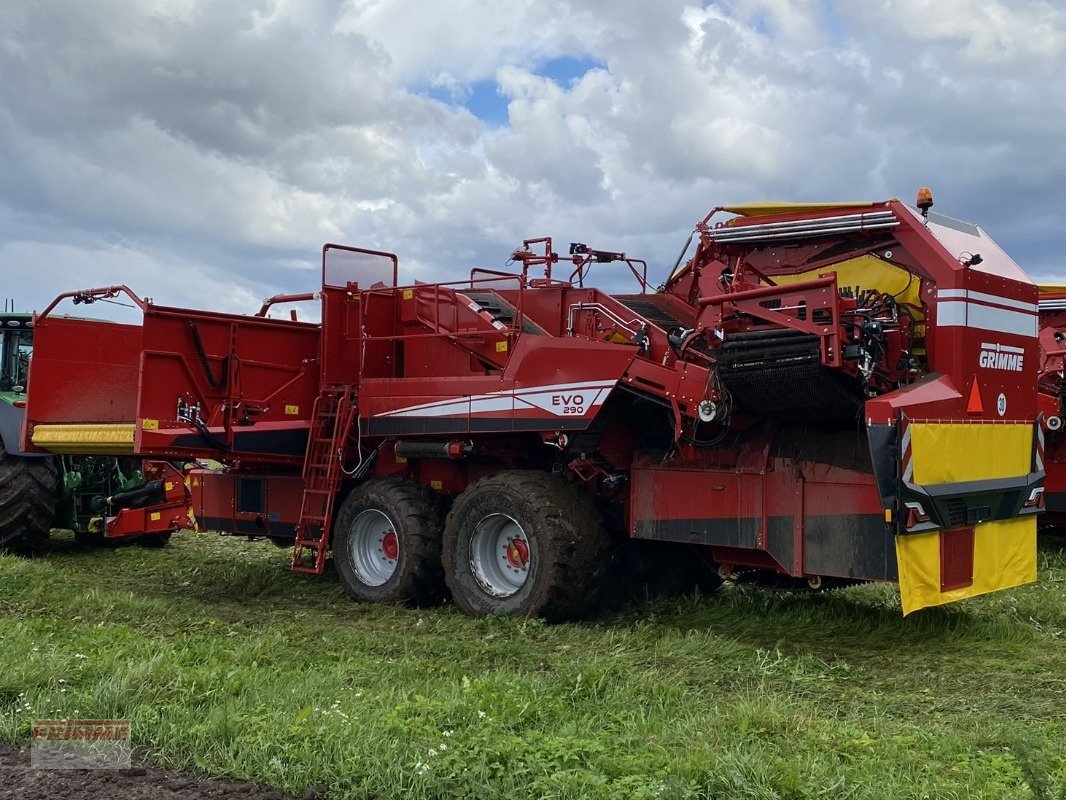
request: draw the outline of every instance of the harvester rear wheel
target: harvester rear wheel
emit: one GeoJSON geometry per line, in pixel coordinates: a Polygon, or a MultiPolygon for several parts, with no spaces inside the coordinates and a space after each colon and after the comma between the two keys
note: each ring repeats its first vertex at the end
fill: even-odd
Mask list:
{"type": "Polygon", "coordinates": [[[470,485],[456,500],[446,520],[443,547],[445,576],[456,605],[470,615],[540,616],[552,620],[572,618],[588,610],[596,602],[607,562],[607,541],[603,520],[590,497],[561,476],[533,471],[509,471],[486,477],[470,485]]]}
{"type": "Polygon", "coordinates": [[[441,566],[441,522],[435,499],[427,489],[412,481],[395,478],[380,478],[370,480],[353,489],[339,509],[334,526],[333,539],[334,561],[346,593],[354,599],[362,602],[428,604],[438,602],[444,597],[444,584],[441,566]]]}
{"type": "Polygon", "coordinates": [[[0,441],[0,547],[27,552],[37,552],[47,543],[55,516],[59,493],[57,465],[52,457],[22,457],[9,454],[0,441]]]}

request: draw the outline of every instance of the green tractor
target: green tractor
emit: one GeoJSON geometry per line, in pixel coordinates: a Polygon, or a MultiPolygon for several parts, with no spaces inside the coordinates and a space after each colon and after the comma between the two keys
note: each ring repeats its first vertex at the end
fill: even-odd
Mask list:
{"type": "Polygon", "coordinates": [[[0,349],[0,547],[30,550],[37,550],[45,543],[54,524],[60,499],[59,465],[53,457],[25,454],[20,447],[21,433],[26,397],[25,391],[33,340],[32,315],[6,312],[0,315],[2,342],[0,349]]]}
{"type": "MultiPolygon", "coordinates": [[[[78,541],[84,544],[103,544],[102,522],[108,511],[108,499],[138,489],[146,483],[138,460],[103,456],[53,456],[25,453],[20,447],[29,363],[33,345],[33,318],[29,313],[0,312],[0,548],[26,552],[38,552],[48,540],[52,527],[73,530],[78,541]]],[[[163,546],[170,534],[152,534],[136,538],[139,543],[146,546],[163,546]]]]}

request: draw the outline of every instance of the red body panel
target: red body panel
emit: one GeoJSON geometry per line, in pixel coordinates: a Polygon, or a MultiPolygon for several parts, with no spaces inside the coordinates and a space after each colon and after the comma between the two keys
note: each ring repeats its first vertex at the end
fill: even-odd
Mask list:
{"type": "Polygon", "coordinates": [[[188,473],[192,506],[199,528],[243,535],[289,539],[293,537],[300,507],[303,480],[297,475],[285,475],[225,473],[196,469],[188,473]]]}
{"type": "Polygon", "coordinates": [[[136,416],[139,370],[142,349],[141,326],[136,326],[67,317],[46,317],[38,320],[35,327],[35,345],[32,363],[32,379],[37,390],[27,403],[27,420],[30,426],[38,422],[57,423],[115,423],[132,422],[136,416]]]}
{"type": "Polygon", "coordinates": [[[161,502],[143,507],[120,509],[116,515],[107,519],[104,534],[107,539],[125,538],[147,534],[171,532],[191,527],[195,522],[190,517],[190,493],[185,483],[183,473],[167,462],[145,461],[141,468],[148,481],[162,480],[163,484],[163,497],[161,502]]]}

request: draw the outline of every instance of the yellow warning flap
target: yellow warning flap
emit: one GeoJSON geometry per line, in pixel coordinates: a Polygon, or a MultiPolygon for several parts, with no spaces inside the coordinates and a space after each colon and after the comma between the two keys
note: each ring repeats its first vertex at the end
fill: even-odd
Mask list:
{"type": "Polygon", "coordinates": [[[948,535],[938,531],[921,534],[895,536],[900,591],[904,615],[925,607],[943,604],[1036,581],[1036,517],[1028,516],[1004,521],[992,521],[975,525],[971,585],[942,591],[941,537],[948,535]]]}
{"type": "Polygon", "coordinates": [[[110,423],[108,424],[57,424],[49,425],[39,424],[34,426],[31,439],[35,446],[60,454],[82,454],[115,455],[134,453],[134,439],[135,425],[122,423],[110,423]]]}
{"type": "Polygon", "coordinates": [[[1031,470],[1033,427],[1028,423],[1009,424],[979,423],[911,423],[908,428],[913,472],[912,483],[926,485],[995,479],[1027,475],[1031,470]]]}

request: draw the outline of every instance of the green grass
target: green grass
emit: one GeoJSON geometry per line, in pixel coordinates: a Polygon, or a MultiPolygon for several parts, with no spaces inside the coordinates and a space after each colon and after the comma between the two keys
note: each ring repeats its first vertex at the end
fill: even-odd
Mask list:
{"type": "Polygon", "coordinates": [[[329,785],[332,797],[623,798],[1061,798],[1066,790],[1066,539],[1044,540],[1039,584],[902,618],[890,587],[870,586],[817,595],[787,595],[730,586],[715,597],[650,602],[603,614],[580,624],[550,626],[534,620],[466,619],[450,606],[420,610],[358,605],[344,600],[334,578],[297,576],[287,571],[288,553],[265,544],[183,533],[162,552],[128,548],[83,552],[63,542],[44,559],[0,558],[0,739],[27,742],[32,718],[45,717],[131,718],[134,740],[156,764],[266,782],[299,795],[309,784],[329,785]]]}

